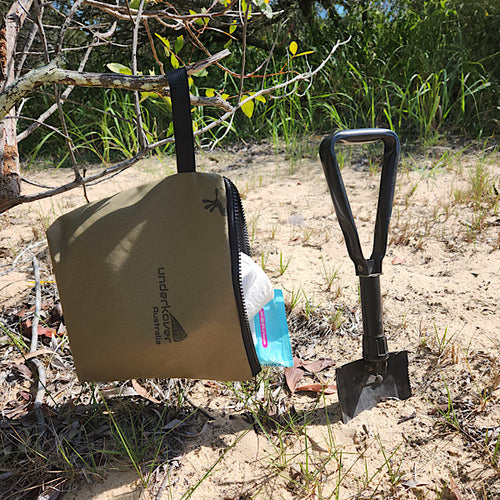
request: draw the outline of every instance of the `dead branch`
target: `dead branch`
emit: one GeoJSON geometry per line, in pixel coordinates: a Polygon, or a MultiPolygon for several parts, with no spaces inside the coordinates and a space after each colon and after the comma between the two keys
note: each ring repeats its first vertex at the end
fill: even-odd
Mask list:
{"type": "MultiPolygon", "coordinates": [[[[141,17],[144,19],[153,19],[157,20],[164,19],[169,19],[177,22],[178,26],[182,27],[186,22],[190,22],[205,18],[211,19],[227,15],[228,11],[236,2],[233,1],[228,7],[221,8],[221,11],[211,12],[210,7],[206,12],[194,14],[181,14],[164,9],[160,10],[143,10],[141,17]]],[[[95,0],[84,0],[87,5],[97,8],[106,13],[120,20],[126,20],[134,22],[138,14],[138,9],[134,9],[128,6],[118,6],[95,0]]]]}
{"type": "MultiPolygon", "coordinates": [[[[18,143],[27,137],[35,130],[47,120],[55,111],[58,107],[57,103],[52,104],[45,112],[40,115],[38,119],[34,121],[34,123],[17,135],[16,139],[18,143]]],[[[92,50],[94,46],[90,46],[83,57],[79,67],[79,71],[83,71],[84,67],[87,62],[92,50]]],[[[75,87],[76,86],[70,85],[63,92],[58,99],[65,101],[69,96],[75,87]]]]}
{"type": "MultiPolygon", "coordinates": [[[[137,76],[137,55],[138,43],[139,29],[141,22],[141,16],[144,8],[145,0],[140,0],[139,9],[135,20],[133,33],[132,56],[132,74],[137,76]]],[[[143,121],[140,103],[140,97],[139,92],[135,91],[134,94],[134,103],[137,127],[137,135],[138,143],[143,147],[147,147],[148,139],[143,127],[143,121]]]]}
{"type": "MultiPolygon", "coordinates": [[[[169,95],[167,76],[139,76],[109,73],[95,73],[81,72],[63,69],[59,66],[60,60],[56,59],[49,64],[41,68],[34,69],[7,87],[0,95],[0,120],[24,97],[37,88],[45,84],[62,84],[86,87],[112,88],[132,91],[155,92],[169,95]]],[[[196,106],[208,106],[219,107],[229,112],[234,109],[227,101],[217,96],[211,98],[190,95],[191,103],[196,106]]],[[[220,60],[231,53],[226,49],[186,68],[189,76],[220,60]]]]}
{"type": "MultiPolygon", "coordinates": [[[[38,380],[37,389],[34,404],[34,411],[40,431],[45,429],[45,421],[41,407],[45,396],[46,378],[45,368],[42,362],[35,357],[30,362],[35,366],[37,371],[36,375],[38,380]]],[[[38,345],[38,329],[41,311],[41,294],[40,271],[38,261],[34,255],[32,261],[35,283],[35,310],[32,325],[32,333],[30,349],[30,353],[34,353],[37,349],[38,345]]]]}

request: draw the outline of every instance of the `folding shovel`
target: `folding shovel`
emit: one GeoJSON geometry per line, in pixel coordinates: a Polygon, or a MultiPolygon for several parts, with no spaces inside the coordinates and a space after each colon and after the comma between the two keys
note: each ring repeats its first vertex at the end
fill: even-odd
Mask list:
{"type": "Polygon", "coordinates": [[[398,137],[393,131],[384,129],[361,129],[341,131],[323,140],[320,147],[320,156],[335,209],[346,243],[349,255],[355,265],[356,273],[359,278],[363,324],[363,358],[336,369],[337,388],[344,424],[363,411],[372,408],[379,402],[388,399],[406,400],[411,396],[411,390],[408,371],[408,351],[393,352],[389,353],[382,320],[382,306],[380,288],[380,275],[382,271],[382,261],[386,251],[388,230],[390,221],[400,147],[398,137]],[[377,141],[382,140],[384,144],[384,152],[372,254],[368,260],[364,258],[355,224],[335,153],[335,144],[363,144],[377,141]]]}

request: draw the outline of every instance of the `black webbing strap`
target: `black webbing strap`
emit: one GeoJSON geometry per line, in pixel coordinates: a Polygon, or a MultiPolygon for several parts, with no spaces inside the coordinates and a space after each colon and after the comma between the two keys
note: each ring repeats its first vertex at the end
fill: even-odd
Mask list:
{"type": "Polygon", "coordinates": [[[169,83],[172,106],[173,122],[177,163],[177,169],[178,173],[193,172],[196,170],[195,163],[194,144],[188,78],[185,67],[168,72],[167,76],[169,83]]]}

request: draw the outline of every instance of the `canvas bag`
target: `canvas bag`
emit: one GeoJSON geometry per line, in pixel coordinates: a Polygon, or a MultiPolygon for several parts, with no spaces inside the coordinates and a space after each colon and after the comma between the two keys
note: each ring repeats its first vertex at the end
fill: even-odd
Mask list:
{"type": "Polygon", "coordinates": [[[216,174],[196,172],[187,73],[183,68],[169,72],[178,173],[162,180],[131,189],[79,208],[58,218],[46,232],[77,374],[81,381],[109,381],[135,378],[168,377],[225,380],[247,380],[260,371],[242,295],[239,252],[250,253],[242,203],[236,188],[230,180],[216,174]]]}

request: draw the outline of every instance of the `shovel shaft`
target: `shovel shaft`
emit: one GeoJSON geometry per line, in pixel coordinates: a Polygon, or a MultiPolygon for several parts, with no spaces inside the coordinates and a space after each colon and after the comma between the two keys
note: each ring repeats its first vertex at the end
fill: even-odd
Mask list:
{"type": "Polygon", "coordinates": [[[363,327],[363,358],[369,361],[377,362],[387,360],[388,352],[387,341],[384,333],[382,315],[382,306],[379,275],[367,276],[359,276],[362,311],[363,327]]]}

